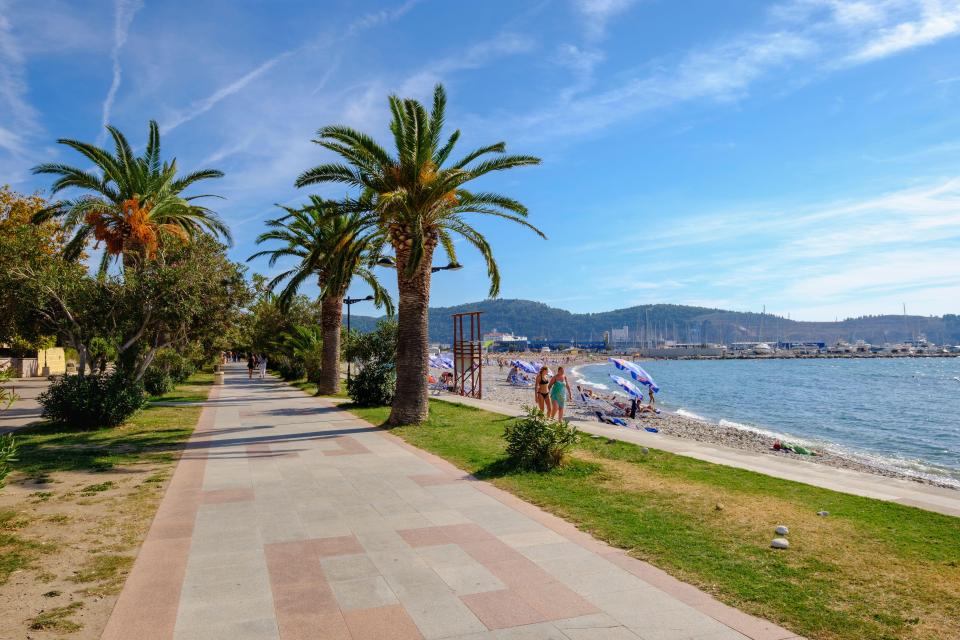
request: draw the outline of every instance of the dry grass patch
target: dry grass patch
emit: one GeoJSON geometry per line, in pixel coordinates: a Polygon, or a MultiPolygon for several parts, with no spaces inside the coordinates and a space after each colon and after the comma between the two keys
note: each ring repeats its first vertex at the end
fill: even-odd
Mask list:
{"type": "MultiPolygon", "coordinates": [[[[100,636],[164,492],[174,464],[199,417],[200,407],[149,407],[119,428],[87,432],[61,431],[43,425],[25,430],[20,437],[23,443],[17,468],[0,497],[0,608],[3,612],[0,637],[59,640],[69,633],[72,640],[95,640],[100,636]]],[[[211,388],[195,384],[190,393],[211,388]]]]}

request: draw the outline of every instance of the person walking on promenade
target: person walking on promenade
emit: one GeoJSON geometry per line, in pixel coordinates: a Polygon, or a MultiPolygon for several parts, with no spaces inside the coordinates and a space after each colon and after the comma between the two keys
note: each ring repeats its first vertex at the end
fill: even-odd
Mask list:
{"type": "Polygon", "coordinates": [[[556,417],[557,421],[563,421],[564,415],[565,403],[567,399],[573,401],[572,391],[564,372],[564,367],[560,366],[550,382],[548,387],[552,404],[550,418],[556,417]]]}
{"type": "Polygon", "coordinates": [[[534,386],[535,390],[535,399],[536,405],[545,415],[549,415],[552,411],[552,404],[550,400],[549,387],[550,380],[548,367],[542,366],[537,376],[536,381],[534,386]]]}
{"type": "Polygon", "coordinates": [[[261,355],[259,363],[259,378],[264,379],[266,374],[267,366],[267,359],[266,355],[261,355]]]}
{"type": "Polygon", "coordinates": [[[248,379],[252,379],[254,369],[256,364],[255,359],[253,353],[248,353],[247,363],[248,375],[248,379]]]}

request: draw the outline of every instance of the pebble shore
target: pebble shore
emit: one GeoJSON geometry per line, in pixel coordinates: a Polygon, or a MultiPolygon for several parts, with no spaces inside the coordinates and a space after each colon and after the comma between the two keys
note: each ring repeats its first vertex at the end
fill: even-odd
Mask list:
{"type": "MultiPolygon", "coordinates": [[[[954,489],[960,489],[957,485],[935,477],[916,475],[863,460],[816,448],[817,456],[802,456],[772,449],[775,438],[761,433],[663,411],[660,415],[630,422],[644,426],[656,427],[661,433],[674,437],[712,444],[716,444],[766,455],[800,459],[833,467],[870,473],[882,476],[909,480],[931,485],[954,489]]],[[[484,366],[483,381],[483,394],[484,400],[519,408],[524,405],[535,405],[534,389],[511,386],[505,381],[507,370],[502,371],[495,365],[484,366]]],[[[580,412],[568,404],[567,417],[577,420],[595,421],[596,417],[592,413],[580,412]]],[[[571,368],[588,362],[573,362],[564,365],[569,374],[571,368]]],[[[549,364],[555,370],[556,364],[549,364]]]]}

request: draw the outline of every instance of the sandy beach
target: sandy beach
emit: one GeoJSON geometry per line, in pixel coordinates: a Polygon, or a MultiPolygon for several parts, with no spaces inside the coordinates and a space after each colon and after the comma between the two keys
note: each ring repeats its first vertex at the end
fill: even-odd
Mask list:
{"type": "MultiPolygon", "coordinates": [[[[905,479],[931,485],[954,489],[960,488],[946,479],[913,474],[887,467],[877,463],[816,448],[816,456],[805,456],[772,449],[776,438],[758,432],[685,416],[664,410],[659,415],[627,420],[631,428],[655,427],[661,433],[674,437],[712,444],[716,444],[764,455],[807,460],[832,467],[860,471],[887,477],[905,479]]],[[[483,398],[488,401],[516,408],[526,405],[535,406],[533,387],[525,388],[510,385],[506,381],[508,367],[500,369],[495,362],[483,368],[483,398]]],[[[582,365],[604,362],[607,357],[591,357],[572,360],[562,363],[571,381],[577,380],[575,368],[582,365]]],[[[568,403],[566,417],[573,420],[596,421],[594,413],[568,403]]],[[[557,363],[547,362],[552,371],[556,369],[557,363]]],[[[433,370],[434,375],[439,375],[441,371],[433,370]]],[[[529,360],[541,360],[535,356],[529,360]]]]}

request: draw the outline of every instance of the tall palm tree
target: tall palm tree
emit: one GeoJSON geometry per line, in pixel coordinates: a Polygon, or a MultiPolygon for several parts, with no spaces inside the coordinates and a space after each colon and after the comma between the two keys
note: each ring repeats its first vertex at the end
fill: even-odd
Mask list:
{"type": "Polygon", "coordinates": [[[448,162],[461,132],[455,131],[444,141],[441,137],[445,114],[446,96],[441,84],[436,86],[430,115],[418,101],[390,96],[395,156],[389,153],[368,135],[343,126],[330,126],[320,129],[315,142],[339,155],[345,162],[320,165],[303,173],[296,182],[297,187],[332,182],[358,187],[361,194],[352,205],[366,212],[365,221],[385,233],[395,252],[399,295],[397,370],[397,389],[389,421],[393,424],[420,423],[428,417],[428,315],[432,256],[439,243],[452,263],[457,261],[452,236],[457,234],[476,247],[485,260],[490,281],[490,297],[498,295],[501,279],[488,240],[465,220],[468,213],[503,218],[528,227],[544,238],[543,233],[526,221],[527,208],[518,201],[497,193],[467,191],[463,185],[488,173],[539,163],[538,157],[505,154],[505,142],[480,147],[454,162],[448,162]]]}
{"type": "Polygon", "coordinates": [[[150,259],[165,239],[173,236],[186,241],[202,231],[231,241],[229,230],[214,212],[193,202],[208,195],[183,196],[183,191],[200,180],[223,177],[223,172],[211,169],[199,170],[178,178],[176,160],[161,161],[159,126],[150,120],[148,141],[143,155],[137,157],[122,132],[110,125],[106,127],[114,142],[115,154],[94,145],[70,139],[58,139],[59,143],[76,150],[95,165],[93,171],[58,163],[41,164],[33,168],[33,174],[50,174],[60,176],[51,186],[53,195],[67,188],[77,188],[89,192],[73,200],[59,201],[36,214],[33,221],[39,223],[54,218],[62,218],[66,232],[74,234],[63,250],[66,258],[74,259],[81,254],[91,238],[105,244],[100,272],[105,271],[111,259],[122,257],[125,267],[144,259],[150,259]]]}
{"type": "Polygon", "coordinates": [[[293,257],[300,261],[295,266],[272,279],[268,285],[271,290],[288,281],[277,298],[282,308],[289,304],[305,281],[315,277],[320,290],[323,355],[318,394],[335,394],[339,388],[339,362],[343,299],[355,275],[367,283],[373,291],[375,306],[384,306],[391,316],[394,310],[392,300],[375,275],[373,269],[384,243],[383,236],[366,224],[362,214],[355,211],[345,212],[339,203],[311,195],[310,204],[298,209],[282,207],[288,214],[266,223],[270,230],[257,237],[257,243],[276,241],[283,243],[280,247],[254,253],[248,260],[269,255],[269,265],[273,266],[280,258],[293,257]]]}

